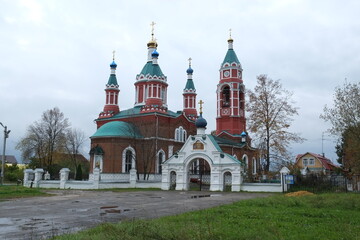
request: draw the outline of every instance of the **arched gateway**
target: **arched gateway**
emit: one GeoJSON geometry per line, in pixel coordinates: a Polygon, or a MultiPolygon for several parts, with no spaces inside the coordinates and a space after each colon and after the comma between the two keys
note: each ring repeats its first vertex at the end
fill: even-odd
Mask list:
{"type": "Polygon", "coordinates": [[[166,161],[162,164],[162,190],[170,190],[173,182],[172,177],[176,173],[176,185],[175,190],[199,190],[222,191],[224,190],[224,185],[231,183],[231,191],[240,191],[240,185],[242,181],[241,173],[243,172],[243,164],[238,160],[232,156],[222,151],[212,135],[206,134],[202,131],[198,129],[198,134],[194,136],[189,137],[181,149],[166,161]],[[223,181],[226,179],[223,174],[229,175],[230,172],[231,179],[226,183],[223,181]]]}

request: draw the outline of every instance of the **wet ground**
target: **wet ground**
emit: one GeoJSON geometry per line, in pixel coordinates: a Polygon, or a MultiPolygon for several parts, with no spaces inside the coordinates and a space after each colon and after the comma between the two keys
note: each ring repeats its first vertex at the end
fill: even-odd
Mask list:
{"type": "Polygon", "coordinates": [[[45,239],[56,235],[73,232],[94,226],[100,223],[107,222],[116,222],[128,219],[138,219],[153,218],[201,209],[208,208],[241,200],[268,196],[271,194],[265,193],[228,193],[198,192],[160,191],[118,192],[102,191],[58,190],[47,191],[55,195],[48,197],[41,197],[18,199],[2,202],[0,202],[0,239],[45,239]]]}

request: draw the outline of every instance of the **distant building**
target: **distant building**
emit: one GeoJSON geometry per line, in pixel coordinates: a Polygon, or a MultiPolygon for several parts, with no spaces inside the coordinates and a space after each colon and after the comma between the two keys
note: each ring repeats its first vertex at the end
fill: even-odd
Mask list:
{"type": "Polygon", "coordinates": [[[340,167],[331,162],[331,160],[322,155],[308,152],[304,154],[298,154],[296,157],[295,166],[300,169],[302,174],[305,175],[308,173],[317,173],[330,174],[335,171],[339,169],[340,169],[340,167]]]}
{"type": "MultiPolygon", "coordinates": [[[[18,163],[15,156],[13,155],[5,155],[5,162],[7,165],[18,164],[18,163]]],[[[0,158],[0,162],[2,162],[2,157],[3,157],[1,154],[0,158]]]]}

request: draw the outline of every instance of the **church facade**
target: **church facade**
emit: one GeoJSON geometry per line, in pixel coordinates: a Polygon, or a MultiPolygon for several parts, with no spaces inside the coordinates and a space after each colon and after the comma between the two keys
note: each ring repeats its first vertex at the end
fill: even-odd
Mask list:
{"type": "MultiPolygon", "coordinates": [[[[190,60],[184,89],[182,95],[183,109],[171,112],[167,103],[167,92],[168,84],[167,77],[162,71],[158,62],[157,43],[153,35],[147,46],[147,61],[135,80],[134,85],[135,102],[133,107],[123,110],[119,108],[118,101],[123,97],[130,97],[121,94],[121,83],[119,84],[116,77],[116,70],[117,66],[114,60],[110,65],[110,75],[105,90],[105,104],[103,110],[96,120],[97,130],[91,137],[90,163],[91,172],[98,168],[101,174],[126,174],[135,169],[138,174],[138,178],[144,180],[149,179],[149,175],[162,175],[163,189],[171,189],[171,175],[176,174],[177,168],[171,166],[184,166],[181,170],[185,177],[175,189],[190,189],[191,182],[205,182],[205,177],[199,180],[199,176],[208,176],[211,180],[215,175],[215,169],[223,169],[217,172],[219,186],[223,186],[228,176],[239,185],[241,174],[257,175],[260,169],[259,158],[257,149],[251,147],[251,141],[246,131],[245,104],[245,88],[242,76],[243,69],[233,48],[233,39],[228,39],[228,49],[219,71],[220,77],[216,90],[217,106],[213,106],[217,110],[216,129],[212,134],[205,134],[206,122],[200,109],[200,116],[196,109],[197,95],[193,78],[193,71],[190,60]],[[179,156],[190,155],[194,151],[198,153],[185,162],[179,162],[179,156]],[[227,170],[221,167],[227,165],[227,170]]],[[[210,190],[222,190],[222,187],[213,186],[210,190]]],[[[234,190],[241,190],[235,186],[234,190]]]]}

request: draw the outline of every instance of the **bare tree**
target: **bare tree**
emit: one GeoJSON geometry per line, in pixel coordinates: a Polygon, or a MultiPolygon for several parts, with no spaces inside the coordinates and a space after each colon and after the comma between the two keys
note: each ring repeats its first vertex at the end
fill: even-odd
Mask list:
{"type": "Polygon", "coordinates": [[[360,83],[349,83],[345,82],[343,86],[339,86],[335,88],[333,108],[325,105],[323,114],[319,115],[321,119],[331,123],[331,127],[329,130],[332,134],[339,137],[339,141],[337,147],[337,153],[341,163],[343,163],[345,167],[351,169],[360,174],[360,148],[359,150],[360,142],[360,83]]]}
{"type": "Polygon", "coordinates": [[[291,101],[292,93],[284,89],[283,88],[279,80],[274,80],[264,75],[257,76],[257,84],[255,87],[254,91],[248,90],[247,93],[249,100],[246,105],[247,110],[250,114],[248,121],[248,127],[258,140],[259,144],[264,144],[264,156],[265,158],[264,171],[268,172],[270,168],[270,163],[289,158],[288,146],[292,142],[302,142],[304,139],[299,136],[299,134],[289,132],[288,130],[292,121],[293,121],[292,117],[297,114],[297,108],[292,106],[293,102],[291,101]]]}
{"type": "Polygon", "coordinates": [[[26,159],[35,158],[39,160],[40,166],[38,167],[47,167],[51,172],[51,167],[53,163],[53,160],[55,152],[60,151],[65,137],[65,133],[69,126],[68,119],[64,117],[64,114],[59,110],[60,109],[56,107],[46,111],[42,113],[41,120],[35,122],[29,126],[25,137],[20,140],[16,147],[17,149],[22,151],[23,158],[26,159]]]}
{"type": "Polygon", "coordinates": [[[152,125],[150,121],[145,121],[140,118],[135,120],[128,132],[132,135],[131,140],[132,144],[136,150],[137,154],[134,156],[138,177],[139,180],[140,174],[143,174],[143,180],[147,180],[151,171],[154,167],[156,162],[157,153],[159,146],[157,134],[157,127],[152,125]]]}
{"type": "Polygon", "coordinates": [[[73,165],[75,172],[75,178],[76,180],[78,166],[81,162],[81,158],[79,158],[79,154],[81,154],[81,149],[83,145],[86,140],[84,132],[78,129],[67,129],[65,136],[64,148],[65,148],[67,155],[70,160],[72,165],[73,165]]]}

